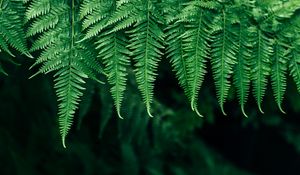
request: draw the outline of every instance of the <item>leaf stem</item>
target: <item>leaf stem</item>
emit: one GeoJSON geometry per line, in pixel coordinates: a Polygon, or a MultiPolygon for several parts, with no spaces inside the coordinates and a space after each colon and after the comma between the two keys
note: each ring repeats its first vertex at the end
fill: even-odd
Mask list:
{"type": "Polygon", "coordinates": [[[0,0],[0,9],[1,9],[3,2],[3,0],[0,0]]]}
{"type": "Polygon", "coordinates": [[[75,27],[74,25],[75,21],[75,5],[74,0],[72,0],[71,9],[71,49],[72,49],[74,45],[74,41],[75,27]]]}

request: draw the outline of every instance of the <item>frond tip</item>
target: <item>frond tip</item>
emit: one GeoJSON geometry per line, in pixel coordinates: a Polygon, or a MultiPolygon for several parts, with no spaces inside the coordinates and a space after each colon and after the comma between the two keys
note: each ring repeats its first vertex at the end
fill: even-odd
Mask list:
{"type": "MultiPolygon", "coordinates": [[[[151,109],[151,104],[153,100],[154,82],[157,75],[156,71],[158,67],[158,64],[163,54],[161,50],[165,47],[162,45],[164,37],[164,34],[160,28],[159,23],[160,19],[156,16],[152,15],[153,13],[157,15],[160,11],[154,11],[156,10],[154,2],[148,0],[146,6],[141,2],[140,6],[147,7],[142,11],[135,9],[138,16],[141,16],[141,20],[134,25],[133,29],[128,32],[130,36],[130,43],[127,47],[132,50],[131,56],[133,56],[135,61],[135,71],[138,88],[142,94],[143,100],[146,105],[147,112],[149,116],[152,116],[150,111],[151,109]]],[[[136,18],[136,16],[132,16],[129,18],[136,18]]]]}
{"type": "Polygon", "coordinates": [[[76,110],[78,107],[78,103],[79,105],[80,97],[84,94],[81,92],[85,89],[81,86],[86,82],[82,79],[87,78],[87,76],[79,71],[74,65],[70,65],[69,67],[64,68],[57,72],[55,82],[55,87],[58,98],[59,103],[60,101],[58,114],[59,120],[60,131],[62,138],[63,145],[65,148],[65,139],[70,129],[73,122],[73,118],[76,110]]]}
{"type": "Polygon", "coordinates": [[[221,14],[215,18],[213,29],[214,33],[212,47],[212,57],[211,62],[216,89],[217,93],[218,101],[220,105],[222,113],[226,116],[224,109],[224,104],[227,98],[229,90],[231,86],[230,79],[233,73],[233,68],[236,63],[237,57],[236,59],[236,54],[238,50],[237,43],[233,41],[236,37],[236,31],[232,29],[232,20],[230,15],[226,13],[225,9],[223,9],[221,14]]]}

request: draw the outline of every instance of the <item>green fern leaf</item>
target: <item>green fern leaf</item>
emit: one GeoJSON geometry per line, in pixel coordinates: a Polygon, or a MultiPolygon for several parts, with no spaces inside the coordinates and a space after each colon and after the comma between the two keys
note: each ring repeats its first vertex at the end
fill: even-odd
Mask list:
{"type": "Polygon", "coordinates": [[[175,23],[174,24],[170,24],[170,25],[166,30],[166,42],[168,47],[167,48],[166,55],[167,53],[167,58],[170,58],[170,61],[172,65],[174,72],[176,72],[176,76],[178,80],[180,85],[183,89],[188,98],[189,96],[190,98],[190,93],[188,83],[188,78],[187,61],[185,57],[184,58],[183,40],[181,36],[183,34],[184,30],[183,24],[175,23]]]}
{"type": "Polygon", "coordinates": [[[254,36],[253,41],[254,39],[255,43],[253,50],[253,57],[251,61],[252,65],[252,69],[251,71],[252,77],[251,79],[253,83],[253,90],[254,96],[258,105],[258,107],[261,113],[263,113],[261,106],[262,101],[265,94],[267,83],[267,78],[270,74],[271,68],[270,58],[273,53],[273,50],[272,45],[273,41],[269,38],[259,29],[252,28],[253,31],[254,29],[254,36]]]}
{"type": "Polygon", "coordinates": [[[234,73],[233,77],[234,81],[234,84],[236,88],[239,101],[243,115],[247,117],[247,115],[244,108],[248,98],[249,94],[250,86],[250,82],[251,72],[249,62],[250,61],[252,52],[251,51],[251,41],[249,41],[248,34],[249,31],[246,29],[248,29],[243,20],[242,20],[239,26],[239,29],[237,43],[238,51],[236,55],[237,59],[237,63],[235,67],[234,68],[234,73]]]}
{"type": "Polygon", "coordinates": [[[234,17],[229,14],[223,9],[220,16],[216,16],[214,24],[218,26],[213,26],[212,31],[214,32],[213,36],[211,60],[213,75],[215,82],[217,93],[218,101],[221,107],[222,112],[225,116],[226,114],[223,106],[226,100],[230,86],[231,86],[229,78],[231,77],[233,72],[233,68],[236,63],[236,55],[238,48],[236,41],[235,43],[236,31],[232,24],[235,21],[231,19],[234,17]]]}
{"type": "Polygon", "coordinates": [[[80,7],[80,19],[82,19],[86,17],[86,16],[90,14],[94,11],[101,6],[101,2],[104,0],[83,0],[83,2],[80,7]]]}
{"type": "Polygon", "coordinates": [[[28,57],[32,58],[28,51],[26,42],[25,38],[25,34],[23,30],[23,19],[21,15],[22,10],[24,10],[23,2],[21,1],[16,0],[6,1],[1,0],[0,3],[0,49],[2,49],[8,53],[12,56],[14,56],[9,50],[8,44],[9,45],[28,57]]]}
{"type": "Polygon", "coordinates": [[[76,68],[76,64],[70,61],[69,65],[63,68],[55,74],[56,79],[55,80],[55,87],[58,98],[59,106],[59,114],[58,112],[59,118],[60,131],[62,138],[62,143],[64,147],[66,147],[65,140],[66,137],[71,127],[73,120],[74,115],[79,103],[80,97],[84,94],[81,92],[85,89],[81,85],[85,83],[84,78],[88,78],[87,76],[77,69],[76,68]]]}
{"type": "Polygon", "coordinates": [[[276,102],[281,112],[285,113],[282,108],[281,104],[284,97],[284,94],[286,90],[286,79],[287,63],[287,59],[285,55],[286,49],[276,41],[275,44],[274,49],[272,70],[271,78],[272,82],[272,86],[276,102]]]}
{"type": "MultiPolygon", "coordinates": [[[[175,16],[175,14],[181,13],[182,8],[183,10],[183,5],[178,1],[174,1],[170,0],[172,1],[165,1],[167,5],[163,8],[166,8],[166,21],[168,25],[169,26],[165,29],[166,33],[166,39],[165,39],[167,46],[166,50],[167,58],[169,58],[173,68],[173,70],[176,74],[179,84],[183,89],[185,94],[189,99],[190,97],[190,91],[188,83],[188,79],[189,73],[188,75],[187,59],[188,58],[184,57],[185,53],[183,45],[184,45],[182,36],[185,32],[185,28],[183,22],[179,21],[178,16],[175,16]],[[177,8],[172,8],[175,6],[177,8]]],[[[182,14],[178,15],[182,17],[182,14]]],[[[191,106],[194,107],[194,105],[191,106]]]]}
{"type": "Polygon", "coordinates": [[[137,1],[137,7],[145,7],[140,10],[139,16],[142,16],[142,20],[138,23],[135,24],[133,29],[128,32],[130,35],[130,43],[128,46],[132,51],[132,56],[136,62],[135,67],[136,76],[138,87],[142,94],[145,105],[146,104],[148,115],[151,116],[151,104],[153,100],[154,82],[156,78],[156,70],[162,54],[161,49],[165,48],[162,44],[164,36],[164,34],[160,28],[159,25],[160,20],[156,18],[151,14],[160,14],[155,7],[156,2],[151,0],[144,0],[142,1],[137,1]]]}
{"type": "Polygon", "coordinates": [[[184,52],[185,50],[184,56],[187,60],[188,85],[188,90],[189,94],[187,94],[190,100],[192,109],[200,116],[202,115],[198,112],[197,105],[198,97],[200,88],[203,82],[206,71],[206,60],[208,53],[209,48],[208,43],[209,35],[208,28],[207,15],[204,9],[195,8],[197,9],[193,9],[198,11],[195,17],[198,20],[195,22],[193,22],[186,26],[187,28],[182,36],[184,44],[183,43],[184,52]]]}
{"type": "Polygon", "coordinates": [[[298,92],[300,93],[300,51],[299,46],[296,50],[296,48],[291,49],[288,56],[289,56],[290,59],[289,63],[289,67],[290,75],[293,77],[294,81],[296,84],[298,92]]]}
{"type": "Polygon", "coordinates": [[[121,118],[121,104],[123,100],[124,94],[126,87],[126,76],[127,74],[126,67],[130,64],[128,56],[129,52],[126,47],[127,43],[124,40],[121,33],[102,33],[98,38],[96,44],[100,54],[97,56],[104,60],[105,68],[105,72],[107,72],[108,82],[112,85],[111,92],[112,96],[114,100],[118,116],[121,118]]]}
{"type": "Polygon", "coordinates": [[[85,0],[81,7],[80,15],[83,20],[83,30],[87,30],[85,37],[81,41],[86,40],[96,36],[109,25],[106,24],[109,22],[111,14],[114,12],[115,5],[115,1],[103,0],[85,0]]]}
{"type": "MultiPolygon", "coordinates": [[[[77,42],[81,36],[81,29],[78,25],[77,19],[75,13],[74,1],[72,1],[71,9],[66,3],[50,1],[51,8],[48,13],[38,15],[34,18],[31,27],[40,26],[39,29],[33,32],[30,28],[28,34],[36,36],[40,34],[40,36],[33,44],[32,50],[44,49],[33,65],[42,64],[38,71],[34,76],[41,73],[47,74],[55,71],[55,86],[59,104],[59,110],[58,114],[60,130],[63,146],[66,147],[65,140],[73,122],[73,119],[75,112],[79,105],[80,99],[83,94],[85,81],[84,79],[89,78],[97,80],[97,74],[102,70],[100,65],[96,60],[96,58],[91,51],[92,49],[87,46],[87,43],[83,42],[77,42]],[[47,19],[48,23],[43,19],[47,19]]],[[[33,1],[30,7],[35,6],[34,3],[40,3],[37,1],[33,1]]]]}
{"type": "Polygon", "coordinates": [[[47,30],[51,28],[54,28],[57,24],[59,20],[59,17],[65,13],[67,8],[66,6],[62,6],[52,11],[46,15],[39,18],[33,22],[27,32],[27,37],[29,37],[47,30]]]}
{"type": "Polygon", "coordinates": [[[26,13],[26,17],[28,21],[31,19],[35,18],[42,15],[47,14],[50,10],[50,0],[36,0],[32,1],[32,2],[27,9],[26,13]]]}

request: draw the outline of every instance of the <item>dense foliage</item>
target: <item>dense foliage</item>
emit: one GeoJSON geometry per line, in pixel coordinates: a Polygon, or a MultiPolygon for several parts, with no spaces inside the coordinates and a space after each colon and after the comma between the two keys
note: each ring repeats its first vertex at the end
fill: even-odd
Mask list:
{"type": "MultiPolygon", "coordinates": [[[[154,83],[159,74],[157,70],[162,58],[169,58],[180,85],[183,89],[193,111],[202,116],[198,110],[199,94],[201,86],[208,71],[212,71],[218,102],[224,115],[226,115],[224,106],[233,83],[243,112],[246,117],[245,107],[250,91],[250,85],[252,85],[252,93],[256,100],[259,110],[263,113],[262,103],[267,89],[268,79],[270,78],[274,97],[279,109],[283,112],[282,103],[286,89],[287,72],[292,76],[300,92],[300,32],[299,0],[270,0],[266,1],[254,0],[85,0],[81,1],[41,0],[0,0],[0,48],[14,57],[10,47],[29,57],[33,54],[38,55],[33,66],[41,65],[36,73],[32,77],[41,73],[46,74],[54,72],[54,86],[58,98],[59,108],[58,117],[63,144],[65,148],[65,139],[71,127],[74,115],[79,105],[85,89],[88,78],[100,83],[107,80],[111,87],[110,91],[119,117],[128,116],[121,112],[128,74],[134,71],[137,85],[149,116],[152,116],[152,105],[154,100],[154,83]],[[27,50],[27,42],[32,46],[27,50]]],[[[2,73],[6,72],[1,68],[2,73]]]]}

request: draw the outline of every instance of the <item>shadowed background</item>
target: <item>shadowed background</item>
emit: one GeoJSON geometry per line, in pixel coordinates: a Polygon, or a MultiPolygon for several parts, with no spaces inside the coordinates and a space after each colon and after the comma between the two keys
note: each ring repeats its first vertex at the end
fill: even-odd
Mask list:
{"type": "MultiPolygon", "coordinates": [[[[124,120],[119,119],[115,112],[108,85],[99,85],[89,81],[80,109],[76,115],[71,132],[67,139],[67,149],[62,148],[56,115],[57,111],[56,97],[53,88],[51,76],[41,76],[28,80],[33,71],[28,71],[31,62],[22,58],[14,58],[23,66],[18,66],[10,62],[4,62],[3,66],[10,76],[1,75],[0,80],[0,175],[8,174],[53,175],[67,174],[94,175],[114,174],[133,175],[138,174],[161,175],[165,174],[184,175],[212,175],[289,174],[300,174],[300,159],[299,155],[300,147],[300,132],[299,122],[300,98],[293,83],[289,80],[287,94],[284,104],[286,115],[280,113],[275,104],[271,93],[267,94],[263,104],[265,115],[258,113],[254,99],[250,98],[246,108],[249,118],[243,117],[235,97],[235,90],[231,89],[229,100],[225,107],[228,116],[222,115],[215,97],[215,92],[211,75],[206,76],[205,84],[200,92],[199,109],[205,117],[201,119],[191,111],[187,100],[172,73],[169,66],[160,67],[160,73],[155,88],[156,99],[153,108],[154,118],[148,117],[134,81],[134,76],[130,74],[129,84],[124,101],[123,114],[124,120]]],[[[164,59],[162,65],[169,65],[168,60],[164,59]]],[[[4,58],[8,56],[1,53],[0,58],[4,58]]]]}

